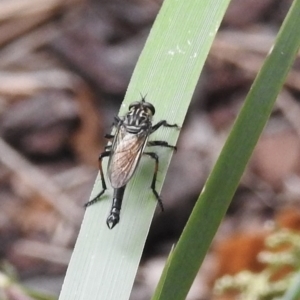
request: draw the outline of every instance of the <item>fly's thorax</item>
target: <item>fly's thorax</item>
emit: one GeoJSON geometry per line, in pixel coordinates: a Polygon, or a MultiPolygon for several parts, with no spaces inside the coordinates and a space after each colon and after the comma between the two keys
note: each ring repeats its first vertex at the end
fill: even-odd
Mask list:
{"type": "Polygon", "coordinates": [[[135,108],[129,111],[125,116],[123,121],[123,125],[126,129],[126,131],[132,133],[136,134],[144,132],[148,132],[151,129],[152,123],[151,124],[152,119],[152,115],[151,111],[147,108],[143,107],[138,107],[140,108],[135,108]]]}

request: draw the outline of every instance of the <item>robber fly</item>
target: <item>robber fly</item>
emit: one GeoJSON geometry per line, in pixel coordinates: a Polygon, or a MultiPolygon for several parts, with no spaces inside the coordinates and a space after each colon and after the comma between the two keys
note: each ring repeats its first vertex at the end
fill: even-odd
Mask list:
{"type": "Polygon", "coordinates": [[[170,124],[163,120],[152,126],[152,118],[155,113],[155,109],[153,105],[147,102],[143,96],[141,101],[134,102],[129,105],[129,110],[124,117],[115,117],[114,127],[116,127],[116,131],[114,135],[106,135],[105,137],[112,141],[111,145],[106,146],[104,151],[99,157],[99,167],[102,185],[102,191],[94,198],[85,204],[85,208],[97,202],[104,193],[107,188],[103,173],[102,160],[105,157],[109,157],[108,167],[107,171],[110,182],[114,190],[112,206],[107,221],[107,225],[111,230],[119,221],[122,201],[126,185],[133,175],[138,165],[142,155],[147,155],[155,160],[155,168],[151,185],[151,188],[163,212],[163,203],[155,187],[159,161],[158,155],[154,152],[144,152],[146,146],[161,146],[177,150],[175,146],[170,145],[165,141],[147,141],[150,135],[162,126],[180,128],[175,124],[170,124]]]}

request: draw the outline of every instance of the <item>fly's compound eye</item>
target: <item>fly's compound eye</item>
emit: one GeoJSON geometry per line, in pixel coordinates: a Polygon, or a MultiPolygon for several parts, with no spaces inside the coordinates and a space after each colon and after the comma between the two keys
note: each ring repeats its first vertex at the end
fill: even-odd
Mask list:
{"type": "Polygon", "coordinates": [[[129,111],[132,111],[130,110],[135,109],[141,105],[141,103],[137,101],[132,103],[129,105],[129,111]]]}
{"type": "Polygon", "coordinates": [[[143,105],[147,110],[148,111],[150,111],[153,117],[154,113],[155,115],[155,110],[154,106],[150,103],[148,102],[144,102],[143,105]]]}

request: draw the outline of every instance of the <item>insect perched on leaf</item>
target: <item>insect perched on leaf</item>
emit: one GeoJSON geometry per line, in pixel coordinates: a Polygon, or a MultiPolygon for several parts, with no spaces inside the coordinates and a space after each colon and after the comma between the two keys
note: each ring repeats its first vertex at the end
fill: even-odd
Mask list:
{"type": "Polygon", "coordinates": [[[158,155],[154,152],[145,152],[145,147],[157,146],[168,147],[176,150],[175,146],[170,145],[165,141],[155,140],[157,141],[147,141],[150,135],[162,126],[180,128],[175,124],[170,124],[163,120],[152,126],[152,118],[155,113],[155,109],[153,105],[147,102],[143,96],[141,101],[134,102],[129,105],[129,110],[125,116],[121,118],[117,116],[114,123],[116,130],[115,135],[106,135],[105,137],[112,140],[112,144],[105,147],[105,151],[99,156],[99,167],[102,185],[102,191],[94,198],[85,204],[85,208],[97,202],[107,189],[102,166],[102,158],[109,157],[108,167],[107,171],[110,182],[114,190],[112,206],[106,224],[111,230],[119,221],[122,201],[126,185],[135,172],[142,155],[147,155],[155,160],[155,168],[151,185],[151,188],[163,212],[163,206],[162,201],[155,187],[159,161],[158,155]]]}

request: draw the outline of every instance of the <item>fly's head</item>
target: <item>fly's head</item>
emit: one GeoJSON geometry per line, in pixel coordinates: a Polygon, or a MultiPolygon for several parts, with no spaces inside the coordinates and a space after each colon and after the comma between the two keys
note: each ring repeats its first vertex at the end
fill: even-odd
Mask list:
{"type": "Polygon", "coordinates": [[[155,113],[155,109],[153,105],[150,103],[145,101],[144,97],[141,101],[134,102],[129,105],[129,110],[127,114],[125,116],[124,121],[123,123],[126,128],[127,131],[131,133],[139,133],[147,131],[151,128],[151,124],[152,118],[155,113]]]}

